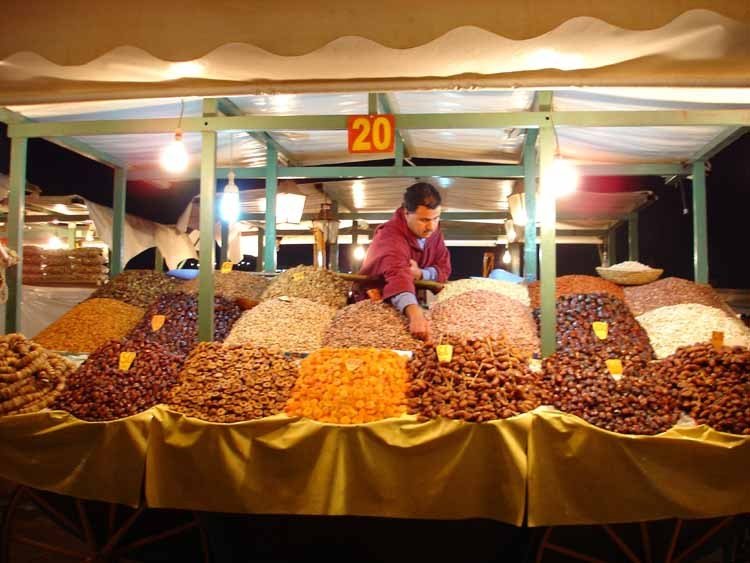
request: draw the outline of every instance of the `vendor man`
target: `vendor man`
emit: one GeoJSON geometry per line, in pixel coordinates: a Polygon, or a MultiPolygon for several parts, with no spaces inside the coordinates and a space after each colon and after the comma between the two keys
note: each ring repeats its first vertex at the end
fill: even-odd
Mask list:
{"type": "Polygon", "coordinates": [[[416,337],[426,340],[430,339],[430,326],[417,299],[414,281],[419,280],[432,280],[445,283],[451,272],[450,256],[439,228],[441,197],[439,191],[429,183],[420,182],[412,185],[404,193],[403,203],[390,220],[377,228],[359,273],[367,276],[383,278],[385,283],[382,293],[383,300],[388,300],[409,319],[409,330],[416,337]]]}

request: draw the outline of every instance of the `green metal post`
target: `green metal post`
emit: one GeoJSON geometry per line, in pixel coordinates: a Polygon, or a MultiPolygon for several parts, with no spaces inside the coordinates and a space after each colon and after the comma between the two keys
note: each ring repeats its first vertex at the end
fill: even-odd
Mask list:
{"type": "Polygon", "coordinates": [[[227,222],[222,220],[221,223],[221,239],[220,260],[221,265],[228,260],[229,229],[229,225],[227,222]]]}
{"type": "MultiPolygon", "coordinates": [[[[216,158],[217,136],[214,131],[202,133],[200,196],[200,270],[198,321],[198,339],[205,342],[213,340],[214,324],[214,233],[216,201],[216,158]]],[[[204,115],[217,113],[217,103],[215,99],[210,99],[203,102],[203,109],[204,115]]]]}
{"type": "Polygon", "coordinates": [[[124,266],[123,262],[124,250],[124,232],[126,205],[126,169],[119,167],[114,169],[113,202],[113,211],[112,252],[110,262],[110,277],[114,277],[122,272],[124,266]]]}
{"type": "Polygon", "coordinates": [[[266,184],[265,188],[266,200],[265,223],[264,267],[264,271],[271,273],[276,272],[276,200],[278,180],[278,169],[277,152],[274,146],[270,145],[267,147],[266,168],[266,184]]]}
{"type": "Polygon", "coordinates": [[[258,227],[258,235],[257,233],[258,241],[258,251],[256,265],[256,271],[260,272],[264,271],[263,265],[264,261],[264,229],[258,227]]]}
{"type": "Polygon", "coordinates": [[[629,260],[634,261],[639,261],[639,217],[638,212],[629,213],[628,220],[628,236],[629,260]]]}
{"type": "Polygon", "coordinates": [[[539,208],[541,221],[541,341],[543,358],[554,354],[556,347],[556,299],[555,295],[556,281],[556,205],[553,187],[544,185],[545,173],[552,163],[555,150],[555,134],[551,126],[540,128],[539,135],[539,170],[541,179],[539,208]]]}
{"type": "Polygon", "coordinates": [[[524,177],[524,189],[525,207],[527,219],[524,236],[524,277],[526,281],[533,281],[537,280],[537,240],[536,215],[537,175],[537,159],[536,142],[538,134],[537,130],[527,130],[523,155],[524,177]]]}
{"type": "Polygon", "coordinates": [[[395,166],[402,166],[404,159],[404,142],[401,134],[396,134],[394,142],[395,144],[394,152],[395,166]]]}
{"type": "Polygon", "coordinates": [[[153,247],[155,248],[154,267],[154,272],[163,272],[164,270],[163,264],[164,260],[162,253],[158,247],[153,247]]]}
{"type": "Polygon", "coordinates": [[[378,97],[376,93],[368,93],[368,115],[374,115],[378,113],[378,97]]]}
{"type": "Polygon", "coordinates": [[[700,283],[707,284],[709,279],[708,248],[706,183],[705,168],[705,161],[697,161],[693,163],[693,228],[694,250],[694,278],[696,283],[700,283]]]}
{"type": "Polygon", "coordinates": [[[607,235],[607,259],[608,263],[607,266],[613,265],[617,263],[616,241],[617,237],[617,231],[616,227],[612,227],[614,228],[609,229],[607,235]]]}
{"type": "MultiPolygon", "coordinates": [[[[331,271],[338,272],[339,270],[339,253],[338,234],[336,240],[329,241],[329,267],[331,271]]],[[[338,221],[338,203],[334,201],[331,205],[332,213],[334,218],[338,221]]]]}
{"type": "Polygon", "coordinates": [[[22,288],[23,238],[27,157],[27,138],[13,138],[11,142],[9,189],[9,206],[7,223],[8,243],[8,248],[16,252],[18,256],[18,264],[7,269],[6,276],[6,281],[8,289],[8,300],[6,306],[5,334],[9,334],[20,330],[22,288]]]}

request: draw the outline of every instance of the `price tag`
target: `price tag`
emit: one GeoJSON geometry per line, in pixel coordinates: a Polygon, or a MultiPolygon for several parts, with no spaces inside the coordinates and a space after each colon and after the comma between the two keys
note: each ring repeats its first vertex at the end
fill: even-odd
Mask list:
{"type": "Polygon", "coordinates": [[[122,371],[128,371],[133,363],[136,356],[136,352],[121,352],[119,356],[118,369],[122,371]]]}
{"type": "Polygon", "coordinates": [[[610,374],[615,380],[621,379],[623,372],[623,367],[622,363],[620,359],[607,359],[606,364],[610,374]]]}
{"type": "Polygon", "coordinates": [[[378,302],[382,301],[382,295],[379,289],[375,288],[367,290],[367,294],[370,300],[374,302],[378,302]]]}
{"type": "Polygon", "coordinates": [[[529,368],[532,372],[537,373],[541,372],[542,370],[542,362],[540,359],[532,358],[530,359],[529,360],[529,368]]]}
{"type": "Polygon", "coordinates": [[[348,152],[353,153],[390,153],[394,152],[395,134],[395,120],[392,114],[379,114],[377,115],[362,115],[350,116],[347,121],[348,137],[348,152]]]}
{"type": "Polygon", "coordinates": [[[713,331],[711,341],[713,346],[716,350],[720,350],[724,345],[724,332],[720,331],[713,331]]]}
{"type": "Polygon", "coordinates": [[[220,272],[224,274],[231,272],[233,266],[233,262],[229,261],[227,261],[222,263],[220,272]]]}
{"type": "Polygon", "coordinates": [[[301,272],[298,272],[293,274],[293,281],[298,282],[298,281],[302,281],[305,277],[305,274],[301,272]]]}
{"type": "Polygon", "coordinates": [[[453,352],[453,346],[449,344],[440,344],[436,346],[437,355],[439,363],[447,363],[452,360],[453,352]]]}
{"type": "Polygon", "coordinates": [[[594,321],[592,325],[593,330],[598,339],[603,340],[607,339],[608,333],[608,322],[594,321]]]}
{"type": "Polygon", "coordinates": [[[166,317],[163,315],[154,315],[151,320],[152,331],[157,331],[163,327],[165,323],[166,317]]]}
{"type": "Polygon", "coordinates": [[[285,302],[291,302],[291,298],[287,296],[280,296],[279,295],[278,300],[285,302]]]}

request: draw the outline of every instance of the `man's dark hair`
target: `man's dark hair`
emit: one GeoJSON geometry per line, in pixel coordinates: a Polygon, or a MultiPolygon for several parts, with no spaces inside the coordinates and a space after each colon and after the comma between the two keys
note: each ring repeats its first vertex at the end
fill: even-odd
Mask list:
{"type": "Polygon", "coordinates": [[[431,184],[424,182],[420,182],[412,185],[405,190],[403,201],[403,207],[409,212],[414,213],[419,205],[424,206],[430,209],[434,209],[441,205],[441,197],[439,191],[431,184]]]}

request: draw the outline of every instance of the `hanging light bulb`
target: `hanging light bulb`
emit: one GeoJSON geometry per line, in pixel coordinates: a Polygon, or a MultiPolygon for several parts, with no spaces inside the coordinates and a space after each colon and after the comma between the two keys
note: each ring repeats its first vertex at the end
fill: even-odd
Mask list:
{"type": "Polygon", "coordinates": [[[228,182],[223,191],[220,204],[220,213],[222,220],[229,224],[235,223],[239,219],[240,209],[240,198],[238,186],[235,183],[235,172],[229,172],[228,177],[228,182]]]}
{"type": "Polygon", "coordinates": [[[553,194],[555,198],[564,197],[571,194],[577,190],[579,179],[579,174],[577,168],[570,162],[558,156],[552,162],[548,168],[542,180],[541,184],[542,190],[548,191],[553,194]]]}
{"type": "Polygon", "coordinates": [[[186,169],[189,162],[189,158],[182,136],[181,123],[184,112],[184,100],[181,100],[181,107],[179,119],[175,133],[174,140],[167,145],[163,150],[160,157],[161,166],[167,171],[173,173],[179,173],[186,169]]]}
{"type": "Polygon", "coordinates": [[[507,265],[510,264],[512,259],[510,251],[506,249],[502,257],[502,262],[507,265]]]}
{"type": "Polygon", "coordinates": [[[54,250],[66,248],[65,244],[59,237],[52,235],[45,246],[46,249],[54,250]]]}
{"type": "Polygon", "coordinates": [[[361,245],[359,245],[354,248],[353,256],[356,261],[360,262],[365,259],[366,253],[366,248],[361,245]]]}
{"type": "Polygon", "coordinates": [[[507,219],[505,223],[506,238],[509,243],[516,242],[517,236],[514,223],[512,219],[507,219]]]}

